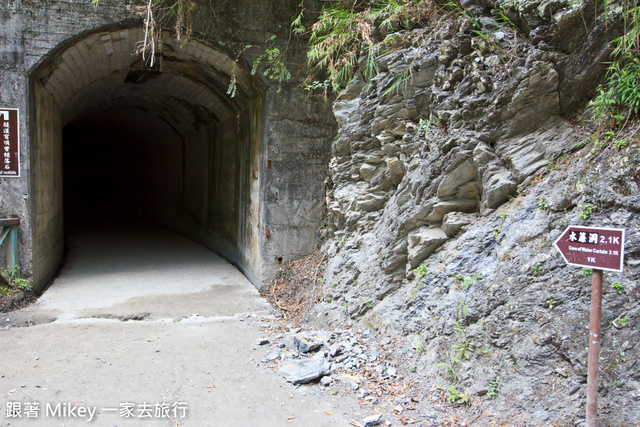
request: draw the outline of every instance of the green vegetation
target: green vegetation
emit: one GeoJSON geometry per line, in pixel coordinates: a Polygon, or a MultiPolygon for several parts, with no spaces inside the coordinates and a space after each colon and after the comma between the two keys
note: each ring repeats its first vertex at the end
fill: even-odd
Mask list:
{"type": "MultiPolygon", "coordinates": [[[[282,60],[282,55],[279,49],[273,45],[268,48],[254,60],[252,67],[251,74],[255,75],[262,62],[266,66],[262,74],[272,80],[282,82],[291,79],[291,74],[282,60]]],[[[268,38],[268,42],[273,44],[277,36],[273,35],[268,38]]]]}
{"type": "MultiPolygon", "coordinates": [[[[595,147],[601,149],[611,144],[620,151],[633,142],[638,142],[638,135],[631,127],[640,112],[640,5],[637,1],[625,0],[621,2],[624,25],[623,35],[611,41],[614,47],[607,70],[606,80],[598,89],[596,98],[590,104],[593,120],[598,126],[597,134],[602,138],[595,137],[595,147]]],[[[609,16],[611,0],[604,0],[604,14],[609,16]]],[[[592,150],[589,154],[595,154],[596,150],[592,150]]]]}
{"type": "Polygon", "coordinates": [[[425,276],[427,272],[428,264],[422,263],[412,271],[415,273],[416,284],[415,288],[411,292],[409,296],[409,300],[414,300],[417,296],[421,288],[421,284],[420,280],[425,276]]]}
{"type": "Polygon", "coordinates": [[[476,274],[474,277],[465,279],[464,275],[459,274],[461,275],[454,275],[454,282],[459,289],[463,287],[464,287],[465,290],[468,290],[472,284],[479,280],[483,279],[483,276],[480,274],[476,274]]]}
{"type": "Polygon", "coordinates": [[[489,400],[493,400],[497,397],[498,393],[498,382],[494,380],[490,380],[488,384],[488,388],[487,397],[489,400]]]}
{"type": "Polygon", "coordinates": [[[471,340],[468,336],[468,329],[465,318],[466,314],[466,306],[460,301],[461,305],[457,313],[457,319],[454,319],[455,326],[453,328],[456,339],[452,347],[456,354],[446,350],[446,361],[437,363],[435,367],[442,367],[446,368],[445,373],[446,377],[451,377],[454,381],[457,380],[456,364],[460,362],[463,358],[469,360],[471,354],[476,352],[476,351],[471,340]]]}
{"type": "MultiPolygon", "coordinates": [[[[637,56],[640,51],[640,6],[636,1],[624,0],[623,7],[624,23],[625,27],[623,35],[612,41],[614,48],[607,72],[607,82],[599,88],[598,95],[593,103],[593,111],[597,118],[621,116],[617,119],[619,129],[624,118],[628,119],[630,115],[640,112],[640,61],[637,56]],[[624,112],[628,113],[625,118],[624,112]]],[[[607,12],[606,8],[610,0],[605,0],[605,13],[607,12]]]]}
{"type": "Polygon", "coordinates": [[[458,390],[453,386],[449,386],[445,393],[446,397],[453,403],[466,404],[470,404],[469,396],[467,392],[462,392],[458,390]]]}
{"type": "Polygon", "coordinates": [[[618,113],[627,110],[628,114],[634,114],[640,111],[640,62],[633,51],[629,51],[616,57],[609,65],[607,83],[599,88],[599,94],[593,102],[593,110],[596,118],[610,118],[617,119],[616,123],[619,127],[625,123],[619,119],[627,117],[618,113]]]}
{"type": "Polygon", "coordinates": [[[462,306],[458,311],[458,318],[454,320],[456,326],[453,328],[456,335],[457,341],[452,347],[457,351],[457,355],[460,359],[464,358],[468,360],[470,358],[470,354],[475,352],[472,345],[471,341],[468,337],[467,330],[465,323],[466,310],[466,306],[462,304],[462,306]]]}
{"type": "Polygon", "coordinates": [[[613,322],[614,323],[616,327],[620,328],[620,329],[628,326],[629,318],[629,317],[630,316],[626,315],[622,317],[620,317],[613,322]]]}
{"type": "Polygon", "coordinates": [[[533,272],[533,275],[536,277],[540,276],[543,272],[543,268],[541,265],[537,264],[531,267],[531,268],[533,272]]]}
{"type": "Polygon", "coordinates": [[[419,340],[419,342],[415,345],[415,349],[418,354],[422,354],[425,350],[426,346],[426,343],[424,339],[421,335],[422,334],[418,334],[419,340]]]}
{"type": "Polygon", "coordinates": [[[597,207],[596,206],[587,204],[583,206],[581,213],[579,215],[582,219],[586,219],[590,217],[592,215],[593,211],[597,209],[597,207]]]}
{"type": "MultiPolygon", "coordinates": [[[[0,273],[6,280],[10,288],[13,288],[13,290],[28,291],[32,291],[33,287],[32,283],[25,279],[19,277],[18,267],[16,265],[13,269],[3,268],[5,269],[0,269],[0,273]]],[[[7,293],[11,293],[11,289],[6,289],[7,293]]]]}
{"type": "Polygon", "coordinates": [[[614,290],[618,292],[618,294],[622,294],[624,290],[623,286],[620,281],[616,281],[612,283],[611,286],[614,290]]]}
{"type": "Polygon", "coordinates": [[[448,361],[446,362],[440,362],[435,365],[437,367],[446,367],[446,376],[453,378],[454,381],[457,380],[457,374],[455,370],[455,365],[461,360],[453,355],[452,356],[448,350],[446,354],[448,361]]]}
{"type": "Polygon", "coordinates": [[[417,280],[418,280],[425,276],[427,271],[428,265],[429,264],[421,263],[418,267],[413,270],[417,280]]]}
{"type": "MultiPolygon", "coordinates": [[[[307,57],[311,71],[310,80],[316,80],[315,75],[327,75],[334,92],[343,89],[353,77],[358,69],[358,59],[361,53],[366,53],[366,60],[361,70],[364,78],[368,81],[378,73],[375,57],[379,54],[401,47],[408,42],[408,36],[398,34],[400,30],[409,29],[431,23],[443,18],[443,14],[449,9],[449,5],[437,0],[378,0],[374,1],[352,0],[338,0],[325,7],[315,23],[307,30],[302,24],[303,10],[292,23],[293,33],[298,35],[309,33],[310,37],[308,46],[307,57]],[[384,35],[382,40],[378,41],[374,35],[375,30],[380,30],[384,35]]],[[[385,93],[400,90],[410,77],[412,67],[410,66],[399,74],[385,93]]]]}

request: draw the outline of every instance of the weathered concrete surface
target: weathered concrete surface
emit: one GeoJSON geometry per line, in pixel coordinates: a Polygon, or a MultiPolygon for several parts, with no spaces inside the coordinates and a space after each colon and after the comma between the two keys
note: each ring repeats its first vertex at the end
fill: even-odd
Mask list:
{"type": "Polygon", "coordinates": [[[38,301],[33,310],[50,312],[56,319],[64,320],[87,317],[166,317],[175,318],[188,317],[195,313],[204,316],[227,316],[246,311],[250,308],[267,313],[270,307],[237,269],[214,253],[197,243],[174,234],[149,227],[122,229],[113,226],[101,231],[89,231],[71,239],[72,248],[62,273],[38,301]]]}
{"type": "MultiPolygon", "coordinates": [[[[162,217],[153,219],[211,247],[238,265],[257,288],[266,284],[281,264],[308,254],[316,248],[316,233],[324,214],[324,183],[335,125],[330,108],[320,97],[309,97],[299,89],[306,67],[303,50],[289,41],[289,25],[282,25],[294,14],[296,5],[288,0],[226,3],[198,0],[192,16],[193,37],[176,43],[170,33],[174,23],[168,22],[155,69],[147,69],[142,58],[133,54],[142,35],[143,2],[124,0],[104,0],[95,8],[90,1],[52,0],[44,3],[22,0],[0,6],[0,106],[20,108],[21,178],[0,179],[0,216],[17,215],[21,218],[20,249],[24,276],[34,281],[38,289],[46,285],[59,263],[64,215],[59,190],[68,184],[67,176],[60,177],[60,165],[53,153],[60,153],[64,127],[79,121],[105,117],[117,111],[121,129],[136,124],[151,135],[153,128],[166,135],[152,153],[174,161],[156,167],[171,177],[170,183],[156,181],[147,194],[159,207],[145,210],[162,217]],[[254,60],[275,45],[287,54],[286,61],[293,78],[280,84],[265,76],[261,67],[255,75],[249,74],[254,60]],[[237,95],[231,99],[226,93],[233,78],[237,83],[237,95]],[[134,120],[147,116],[143,123],[134,120]]],[[[128,149],[118,161],[112,161],[112,177],[127,175],[120,165],[131,160],[128,149]]],[[[311,0],[304,5],[310,10],[320,2],[311,0]]],[[[64,163],[64,174],[78,164],[64,163]]],[[[130,187],[140,189],[145,182],[132,182],[130,187]]]]}
{"type": "Polygon", "coordinates": [[[34,326],[0,330],[0,356],[5,362],[0,369],[0,398],[2,425],[34,425],[35,419],[6,419],[6,402],[40,402],[40,425],[202,425],[228,426],[249,425],[259,420],[261,425],[347,425],[351,402],[345,397],[336,398],[306,389],[296,389],[261,364],[256,342],[264,333],[259,320],[270,314],[270,308],[247,279],[232,266],[198,244],[169,233],[143,229],[119,234],[114,230],[86,235],[76,240],[64,270],[36,305],[20,312],[10,313],[2,319],[2,326],[19,324],[28,321],[58,320],[34,326]],[[53,417],[45,413],[46,405],[68,402],[97,408],[97,418],[90,424],[85,417],[53,417]],[[138,418],[138,411],[143,403],[155,404],[186,403],[186,417],[138,418]],[[136,405],[134,418],[120,417],[120,405],[126,401],[136,405]]]}

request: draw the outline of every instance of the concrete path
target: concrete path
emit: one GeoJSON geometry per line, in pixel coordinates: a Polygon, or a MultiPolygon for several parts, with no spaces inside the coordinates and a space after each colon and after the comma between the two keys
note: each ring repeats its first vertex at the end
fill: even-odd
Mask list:
{"type": "Polygon", "coordinates": [[[88,231],[73,238],[73,245],[67,258],[63,273],[39,300],[36,306],[60,320],[86,317],[143,318],[148,316],[178,318],[198,314],[202,316],[228,316],[250,310],[255,312],[270,312],[270,305],[259,296],[257,291],[238,270],[223,259],[201,245],[172,233],[148,227],[124,229],[113,228],[106,233],[88,231]]]}
{"type": "Polygon", "coordinates": [[[183,425],[194,426],[303,426],[348,425],[355,402],[333,396],[317,387],[292,387],[262,363],[268,349],[257,345],[257,341],[274,322],[270,320],[271,309],[254,288],[234,267],[200,245],[170,233],[149,229],[133,231],[85,234],[76,240],[62,273],[34,306],[8,315],[0,320],[0,405],[0,425],[99,426],[183,425]]]}

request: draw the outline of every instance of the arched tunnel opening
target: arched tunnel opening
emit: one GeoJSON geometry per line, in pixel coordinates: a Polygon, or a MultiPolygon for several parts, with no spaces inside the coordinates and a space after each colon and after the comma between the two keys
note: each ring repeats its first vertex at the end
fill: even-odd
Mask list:
{"type": "Polygon", "coordinates": [[[89,34],[68,42],[46,57],[32,72],[32,131],[34,143],[33,180],[35,199],[34,281],[39,285],[51,278],[60,262],[65,242],[70,245],[78,233],[141,225],[159,227],[179,233],[212,249],[237,265],[251,280],[258,257],[259,186],[257,173],[260,161],[260,98],[250,75],[223,51],[196,40],[177,46],[167,37],[156,67],[149,69],[141,58],[132,54],[138,41],[144,36],[138,28],[89,34]],[[237,94],[233,99],[226,95],[226,90],[233,76],[237,82],[237,94]]]}

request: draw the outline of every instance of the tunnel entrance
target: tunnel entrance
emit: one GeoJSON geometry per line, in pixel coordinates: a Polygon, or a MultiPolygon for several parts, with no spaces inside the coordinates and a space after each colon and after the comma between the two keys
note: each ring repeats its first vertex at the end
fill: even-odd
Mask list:
{"type": "Polygon", "coordinates": [[[66,42],[40,62],[31,75],[32,103],[33,176],[35,225],[34,234],[34,283],[43,285],[54,273],[62,257],[65,239],[89,227],[95,229],[142,223],[169,229],[206,245],[238,265],[251,280],[256,273],[258,254],[259,177],[252,171],[260,169],[261,107],[260,96],[249,73],[231,59],[230,55],[201,41],[192,40],[180,46],[175,45],[169,35],[165,38],[158,67],[149,70],[141,58],[131,54],[144,35],[138,28],[96,32],[66,42]],[[237,81],[237,94],[230,99],[225,92],[233,76],[237,81]]]}

